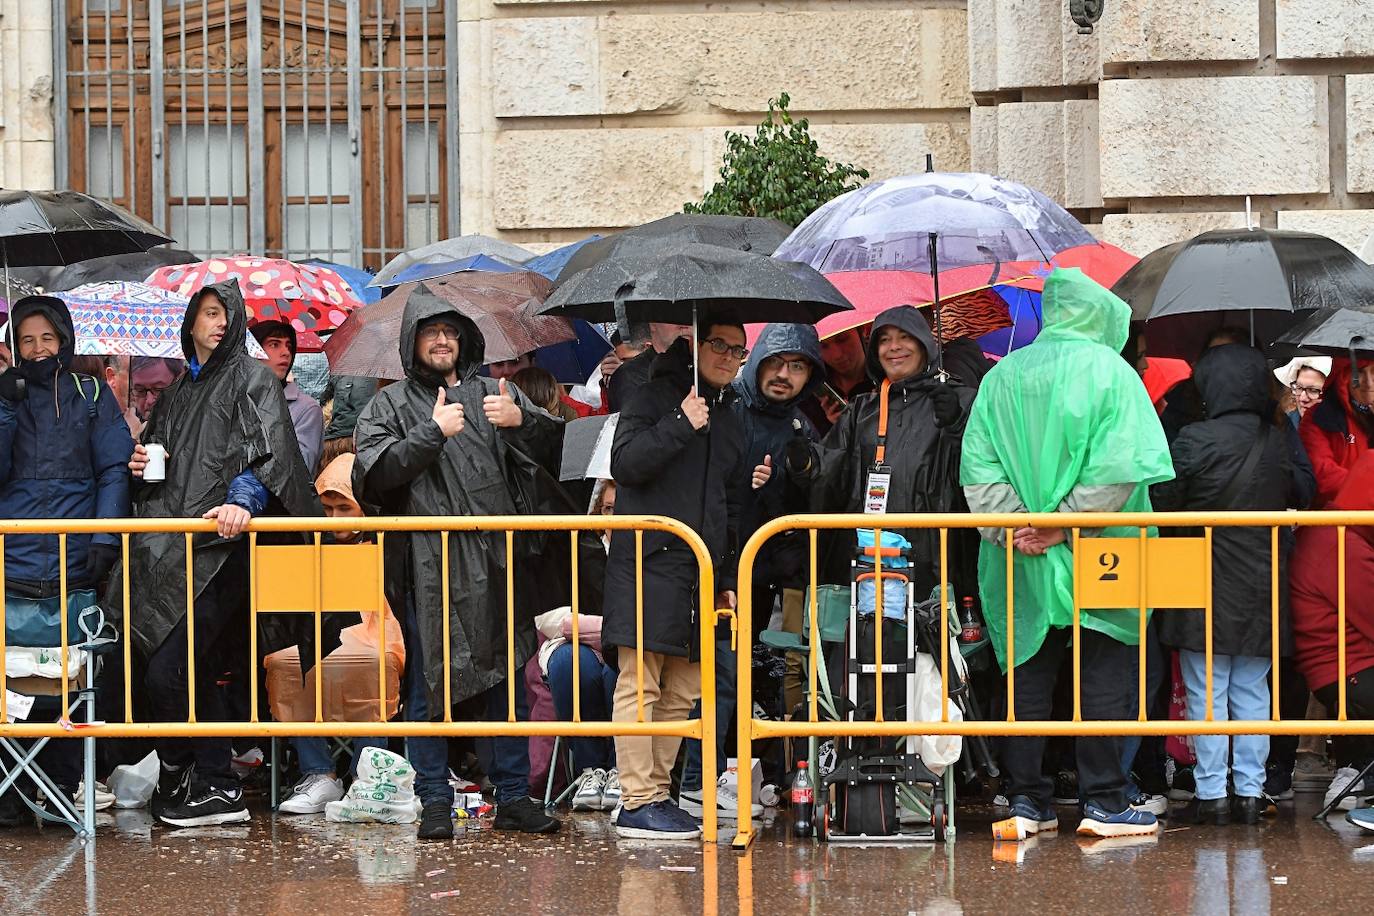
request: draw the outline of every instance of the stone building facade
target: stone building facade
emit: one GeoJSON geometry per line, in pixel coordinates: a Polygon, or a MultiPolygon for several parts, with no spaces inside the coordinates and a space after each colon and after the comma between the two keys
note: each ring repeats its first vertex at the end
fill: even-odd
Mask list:
{"type": "MultiPolygon", "coordinates": [[[[788,91],[794,112],[808,116],[824,153],[866,167],[878,178],[920,170],[929,152],[940,170],[988,170],[1036,185],[1062,202],[1106,239],[1138,254],[1210,227],[1244,225],[1247,195],[1258,226],[1320,230],[1357,249],[1374,227],[1374,0],[1106,0],[1106,14],[1093,35],[1080,35],[1068,17],[1066,0],[724,0],[445,0],[457,20],[458,144],[461,231],[500,235],[538,249],[658,217],[698,198],[715,179],[728,129],[752,130],[772,96],[788,91]]],[[[1,184],[13,187],[67,183],[53,176],[51,0],[0,0],[1,184]]]]}

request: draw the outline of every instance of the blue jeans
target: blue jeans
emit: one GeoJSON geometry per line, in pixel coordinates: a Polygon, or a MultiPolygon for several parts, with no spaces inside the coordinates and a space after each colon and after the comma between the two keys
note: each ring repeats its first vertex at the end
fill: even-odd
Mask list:
{"type": "MultiPolygon", "coordinates": [[[[580,645],[580,689],[582,720],[587,721],[607,721],[611,718],[618,672],[603,662],[589,646],[580,645]]],[[[573,716],[573,645],[565,643],[554,650],[548,661],[547,678],[556,713],[561,721],[571,721],[573,716]]],[[[588,769],[612,769],[615,765],[613,742],[606,738],[575,738],[569,739],[575,768],[579,772],[588,769]]]]}
{"type": "MultiPolygon", "coordinates": [[[[1194,771],[1198,798],[1206,801],[1226,797],[1228,744],[1230,748],[1230,766],[1237,796],[1260,797],[1265,778],[1269,744],[1269,735],[1199,736],[1193,738],[1197,761],[1194,771]]],[[[1213,655],[1213,717],[1215,721],[1240,720],[1268,721],[1271,716],[1268,676],[1271,662],[1268,657],[1213,655]]],[[[1204,720],[1206,715],[1205,654],[1182,649],[1180,659],[1187,695],[1187,713],[1190,720],[1204,720]]]]}
{"type": "MultiPolygon", "coordinates": [[[[499,737],[475,741],[479,761],[495,786],[497,804],[529,797],[528,777],[529,773],[528,739],[524,737],[499,737]]],[[[453,804],[454,794],[448,779],[448,739],[440,737],[411,737],[406,739],[406,756],[416,772],[415,790],[423,805],[438,803],[453,804]]],[[[442,710],[430,711],[428,692],[424,671],[424,657],[413,599],[406,600],[404,630],[407,662],[403,686],[404,722],[442,721],[442,710]]],[[[500,682],[485,692],[486,721],[504,721],[507,717],[507,685],[500,682]]],[[[517,720],[529,720],[523,679],[517,675],[515,686],[517,720]]]]}
{"type": "MultiPolygon", "coordinates": [[[[329,739],[314,737],[292,737],[291,742],[297,755],[301,776],[336,774],[336,764],[330,752],[329,739]]],[[[348,770],[349,777],[355,776],[358,760],[363,750],[370,747],[387,748],[387,739],[378,737],[352,739],[351,757],[348,770]]]]}
{"type": "MultiPolygon", "coordinates": [[[[716,714],[717,771],[714,778],[718,779],[725,771],[728,754],[725,746],[727,734],[736,709],[737,656],[728,638],[716,642],[715,655],[716,671],[715,682],[717,699],[716,714]]],[[[702,787],[702,757],[700,740],[685,739],[686,746],[681,788],[687,791],[699,791],[702,787]]],[[[700,701],[693,708],[691,718],[700,718],[700,701]]],[[[742,760],[741,765],[747,771],[750,762],[742,760]]]]}

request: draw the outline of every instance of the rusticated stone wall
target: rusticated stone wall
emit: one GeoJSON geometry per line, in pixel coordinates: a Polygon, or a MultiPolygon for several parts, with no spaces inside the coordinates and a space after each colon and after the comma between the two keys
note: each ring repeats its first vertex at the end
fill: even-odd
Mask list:
{"type": "Polygon", "coordinates": [[[47,0],[0,0],[0,144],[3,148],[3,157],[0,161],[0,187],[42,189],[53,188],[54,177],[52,92],[53,75],[52,3],[47,0]]]}

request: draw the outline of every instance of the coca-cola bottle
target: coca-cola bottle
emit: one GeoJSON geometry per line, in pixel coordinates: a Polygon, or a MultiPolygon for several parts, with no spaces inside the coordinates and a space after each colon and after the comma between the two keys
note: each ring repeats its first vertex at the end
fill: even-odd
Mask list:
{"type": "Polygon", "coordinates": [[[975,613],[972,597],[965,597],[962,602],[959,620],[961,628],[959,638],[960,642],[966,644],[976,644],[982,639],[982,627],[975,613]]]}
{"type": "Polygon", "coordinates": [[[815,794],[814,785],[809,775],[808,762],[804,760],[798,762],[798,769],[791,788],[790,801],[794,821],[793,832],[797,837],[812,837],[814,830],[814,814],[815,794]]]}

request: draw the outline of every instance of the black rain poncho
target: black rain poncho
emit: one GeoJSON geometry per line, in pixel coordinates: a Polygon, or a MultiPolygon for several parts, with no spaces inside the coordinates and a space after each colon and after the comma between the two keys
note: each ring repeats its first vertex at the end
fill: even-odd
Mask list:
{"type": "MultiPolygon", "coordinates": [[[[406,302],[399,344],[406,379],[380,390],[362,412],[354,434],[357,453],[353,475],[354,491],[367,514],[426,516],[514,515],[542,507],[525,502],[526,481],[538,476],[521,450],[538,452],[561,438],[563,424],[535,406],[513,385],[507,391],[525,414],[522,427],[498,431],[485,417],[482,399],[498,392],[498,381],[477,375],[485,359],[485,342],[475,323],[421,285],[406,302]],[[456,402],[464,405],[464,429],[447,439],[432,418],[437,393],[446,383],[415,360],[415,343],[420,323],[442,316],[460,330],[456,402]]],[[[478,695],[507,678],[505,533],[497,531],[454,533],[450,536],[450,687],[455,704],[478,695]]],[[[407,600],[414,603],[423,658],[411,662],[422,665],[434,712],[442,712],[443,654],[442,536],[437,532],[390,533],[385,537],[386,595],[399,615],[407,600]]],[[[517,608],[514,644],[516,671],[533,654],[536,638],[532,617],[546,601],[532,595],[546,569],[517,564],[517,608]]]]}
{"type": "MultiPolygon", "coordinates": [[[[268,368],[248,355],[245,340],[247,317],[243,296],[234,281],[203,287],[190,299],[181,331],[182,348],[188,362],[196,355],[190,331],[203,296],[213,291],[224,304],[229,322],[221,342],[194,379],[189,371],[178,377],[161,396],[144,430],[142,441],[164,444],[169,454],[166,481],[136,485],[133,502],[135,518],[197,518],[225,502],[231,480],[249,468],[270,494],[266,514],[318,517],[321,511],[299,449],[281,385],[268,368]]],[[[144,657],[151,656],[186,614],[185,537],[177,532],[133,536],[130,551],[131,595],[134,610],[131,623],[134,645],[144,657]]],[[[212,534],[202,534],[193,540],[196,597],[205,591],[237,545],[212,534]]]]}

